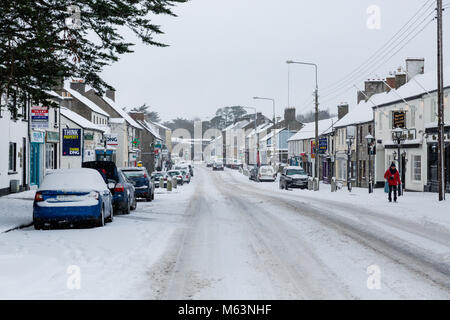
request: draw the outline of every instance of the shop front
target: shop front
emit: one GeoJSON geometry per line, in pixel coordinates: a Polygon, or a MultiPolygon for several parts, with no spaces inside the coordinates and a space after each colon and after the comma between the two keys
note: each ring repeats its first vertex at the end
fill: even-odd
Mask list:
{"type": "Polygon", "coordinates": [[[30,150],[30,186],[38,186],[40,185],[42,174],[43,176],[44,167],[41,162],[44,158],[43,151],[45,143],[45,136],[44,132],[40,131],[31,131],[30,150]]]}

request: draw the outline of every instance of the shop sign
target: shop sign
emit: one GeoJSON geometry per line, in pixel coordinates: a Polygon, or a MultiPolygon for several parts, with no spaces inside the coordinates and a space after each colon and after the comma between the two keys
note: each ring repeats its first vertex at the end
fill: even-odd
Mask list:
{"type": "Polygon", "coordinates": [[[81,129],[63,129],[63,156],[80,156],[81,154],[81,129]]]}

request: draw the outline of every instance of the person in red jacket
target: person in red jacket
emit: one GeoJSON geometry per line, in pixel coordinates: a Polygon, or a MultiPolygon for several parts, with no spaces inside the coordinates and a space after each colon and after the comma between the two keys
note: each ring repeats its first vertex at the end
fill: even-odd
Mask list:
{"type": "Polygon", "coordinates": [[[400,176],[398,171],[394,162],[393,161],[390,167],[386,172],[384,176],[384,177],[388,182],[389,186],[389,190],[388,197],[389,202],[392,202],[392,191],[394,194],[394,202],[397,202],[397,186],[400,186],[401,184],[400,176]]]}

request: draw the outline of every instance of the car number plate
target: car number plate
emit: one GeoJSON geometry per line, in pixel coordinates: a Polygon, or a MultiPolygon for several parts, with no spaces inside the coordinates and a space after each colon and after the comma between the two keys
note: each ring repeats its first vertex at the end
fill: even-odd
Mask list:
{"type": "Polygon", "coordinates": [[[80,199],[80,197],[79,196],[69,195],[57,195],[56,198],[59,201],[79,201],[80,199]]]}

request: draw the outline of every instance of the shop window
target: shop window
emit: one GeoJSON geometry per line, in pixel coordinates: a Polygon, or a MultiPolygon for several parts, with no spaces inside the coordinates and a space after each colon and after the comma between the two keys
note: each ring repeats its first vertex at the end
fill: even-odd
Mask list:
{"type": "Polygon", "coordinates": [[[56,145],[53,143],[47,143],[45,146],[46,159],[45,161],[46,165],[46,169],[55,169],[57,168],[56,163],[57,163],[56,158],[57,155],[56,150],[56,145]]]}
{"type": "Polygon", "coordinates": [[[9,145],[9,154],[8,167],[8,171],[11,172],[16,172],[16,165],[17,151],[17,147],[16,143],[10,142],[9,145]]]}
{"type": "Polygon", "coordinates": [[[422,172],[421,167],[421,156],[419,155],[415,155],[413,156],[413,160],[412,167],[413,165],[412,175],[412,179],[415,181],[421,181],[421,176],[422,172]]]}

